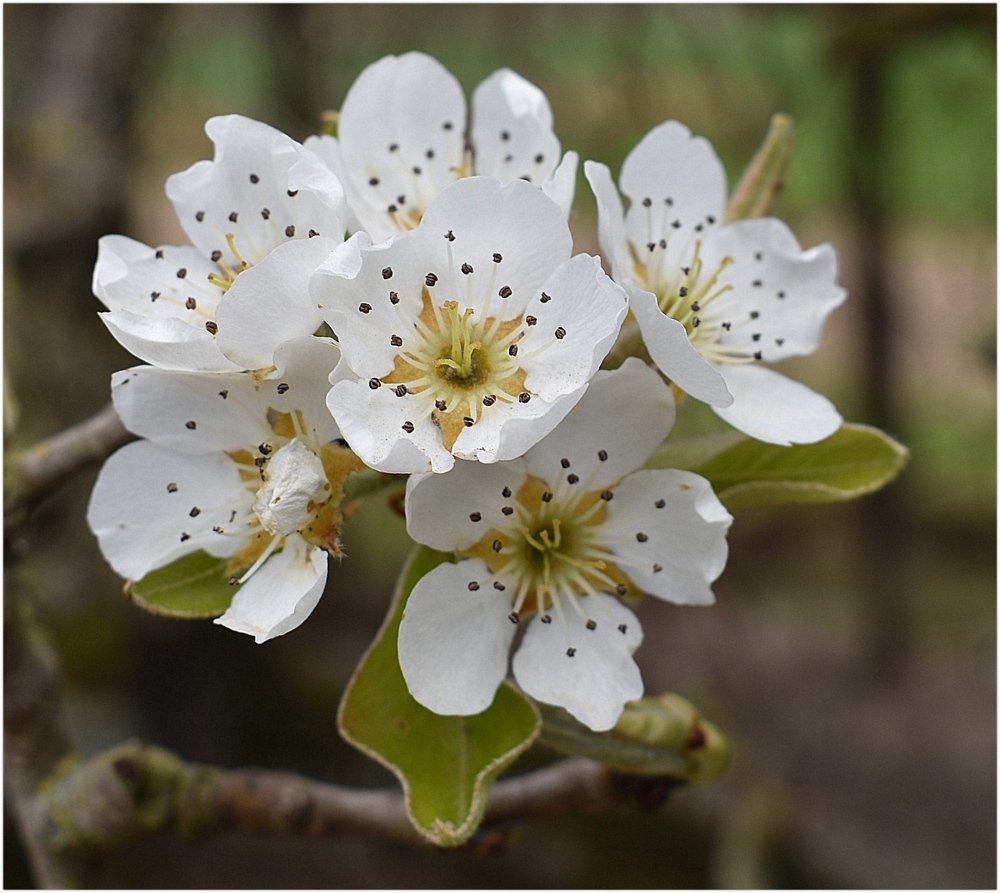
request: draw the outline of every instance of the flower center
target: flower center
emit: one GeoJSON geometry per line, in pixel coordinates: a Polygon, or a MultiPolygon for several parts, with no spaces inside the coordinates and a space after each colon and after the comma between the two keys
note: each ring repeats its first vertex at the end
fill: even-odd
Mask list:
{"type": "Polygon", "coordinates": [[[540,479],[529,476],[513,498],[509,522],[489,531],[468,553],[483,559],[499,579],[512,583],[511,600],[514,622],[526,613],[542,613],[545,623],[550,609],[561,617],[564,605],[579,609],[577,596],[602,591],[623,595],[635,588],[617,565],[618,559],[600,541],[600,529],[606,515],[605,506],[609,491],[569,493],[563,488],[552,490],[540,479]]]}
{"type": "Polygon", "coordinates": [[[457,301],[444,301],[439,307],[424,288],[423,309],[396,360],[393,371],[379,381],[393,387],[399,397],[417,397],[422,406],[411,421],[414,426],[430,415],[442,430],[446,449],[450,449],[464,429],[475,424],[484,410],[497,404],[509,404],[523,399],[525,374],[521,368],[517,344],[525,332],[522,318],[502,322],[498,315],[477,321],[474,308],[462,309],[457,301]]]}
{"type": "Polygon", "coordinates": [[[732,257],[724,256],[713,269],[706,266],[701,255],[701,240],[695,242],[694,254],[689,265],[678,270],[667,262],[667,242],[662,240],[658,243],[649,242],[647,262],[643,263],[633,254],[639,285],[656,295],[660,311],[683,324],[691,342],[707,360],[726,363],[751,361],[755,358],[747,350],[740,350],[727,343],[726,335],[732,327],[733,302],[729,300],[734,287],[730,284],[719,284],[719,280],[725,270],[734,262],[732,257]]]}

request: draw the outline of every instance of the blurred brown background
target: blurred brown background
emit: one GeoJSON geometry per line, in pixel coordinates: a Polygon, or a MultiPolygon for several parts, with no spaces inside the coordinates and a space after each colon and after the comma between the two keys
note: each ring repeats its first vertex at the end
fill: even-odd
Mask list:
{"type": "MultiPolygon", "coordinates": [[[[509,65],[549,95],[563,147],[617,167],[645,131],[671,117],[713,140],[735,181],[777,110],[793,115],[798,138],[786,189],[775,208],[807,246],[829,240],[837,246],[850,299],[833,317],[818,355],[781,368],[834,398],[847,419],[880,425],[911,448],[912,463],[892,488],[853,504],[760,510],[739,515],[731,535],[731,559],[712,610],[643,605],[646,643],[637,655],[650,693],[672,689],[691,699],[730,736],[736,753],[729,775],[709,786],[681,791],[651,816],[542,819],[526,824],[506,854],[431,853],[365,840],[302,841],[150,838],[108,858],[104,883],[124,887],[473,887],[995,887],[996,881],[995,459],[996,411],[996,11],[993,5],[791,6],[741,5],[16,5],[4,6],[5,148],[5,406],[16,415],[10,443],[23,446],[87,417],[107,403],[109,373],[134,363],[100,324],[89,283],[99,236],[118,231],[155,245],[184,241],[162,189],[164,178],[211,154],[203,123],[212,114],[241,112],[303,138],[318,129],[318,112],[336,107],[361,68],[386,53],[419,49],[438,57],[470,90],[495,68],[509,65]]],[[[381,618],[406,542],[402,523],[371,505],[346,534],[348,553],[314,616],[295,633],[261,646],[212,624],[150,617],[125,601],[83,520],[91,473],[50,499],[8,549],[8,559],[27,562],[64,663],[74,733],[84,754],[138,735],[197,761],[288,769],[356,786],[394,783],[386,772],[338,740],[333,719],[340,691],[381,618]]],[[[581,178],[572,222],[580,250],[595,251],[593,200],[581,178]]],[[[31,884],[8,822],[4,886],[31,884]]]]}

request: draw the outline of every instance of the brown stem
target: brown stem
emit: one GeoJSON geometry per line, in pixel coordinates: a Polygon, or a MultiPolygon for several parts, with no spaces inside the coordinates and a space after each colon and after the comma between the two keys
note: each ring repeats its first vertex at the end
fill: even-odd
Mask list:
{"type": "MultiPolygon", "coordinates": [[[[199,836],[228,832],[269,836],[328,837],[338,835],[356,835],[425,846],[426,842],[408,821],[402,793],[394,790],[363,790],[323,783],[291,773],[249,769],[228,771],[186,763],[166,750],[139,742],[129,742],[64,772],[50,784],[49,807],[54,844],[67,850],[113,848],[144,833],[164,830],[199,836]]],[[[612,811],[633,812],[659,805],[678,781],[617,775],[598,763],[582,759],[571,759],[495,784],[485,816],[485,823],[509,822],[542,815],[612,811]]]]}
{"type": "Polygon", "coordinates": [[[22,523],[33,508],[77,472],[102,461],[116,449],[134,439],[135,435],[125,429],[112,405],[108,404],[104,409],[88,419],[25,450],[13,452],[7,460],[5,470],[5,536],[22,523]]]}

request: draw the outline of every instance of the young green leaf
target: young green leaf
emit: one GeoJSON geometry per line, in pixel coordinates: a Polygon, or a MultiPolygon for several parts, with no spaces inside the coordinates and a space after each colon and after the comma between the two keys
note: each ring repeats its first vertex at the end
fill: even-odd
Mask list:
{"type": "Polygon", "coordinates": [[[140,606],[154,613],[185,618],[202,618],[220,616],[229,606],[237,589],[229,583],[230,575],[226,572],[229,559],[214,557],[203,551],[197,551],[181,558],[164,567],[151,572],[138,581],[128,581],[124,593],[140,606]]]}
{"type": "Polygon", "coordinates": [[[726,212],[726,222],[763,216],[767,214],[777,194],[783,186],[786,172],[791,158],[793,130],[793,124],[790,117],[780,112],[772,116],[767,134],[745,171],[731,197],[726,212]]]}
{"type": "Polygon", "coordinates": [[[391,770],[403,785],[408,816],[419,833],[438,846],[456,846],[469,839],[482,820],[490,787],[498,774],[535,741],[540,725],[539,713],[533,702],[504,682],[490,707],[475,716],[441,716],[423,707],[410,696],[397,659],[397,634],[406,601],[417,580],[449,557],[426,547],[418,547],[404,566],[386,620],[348,685],[338,712],[338,726],[344,739],[391,770]]]}
{"type": "Polygon", "coordinates": [[[908,461],[909,451],[880,429],[860,424],[846,423],[827,439],[813,444],[778,446],[743,437],[734,442],[729,433],[691,442],[669,442],[647,463],[647,467],[678,467],[694,471],[708,479],[722,502],[731,510],[785,503],[845,501],[874,492],[892,481],[908,461]]]}

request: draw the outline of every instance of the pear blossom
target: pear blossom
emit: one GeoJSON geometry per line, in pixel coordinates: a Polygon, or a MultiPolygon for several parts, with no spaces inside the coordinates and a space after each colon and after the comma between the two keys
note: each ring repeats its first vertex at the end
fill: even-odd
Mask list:
{"type": "Polygon", "coordinates": [[[470,716],[487,708],[508,671],[509,652],[516,647],[511,666],[516,683],[532,698],[562,707],[595,731],[612,728],[626,702],[642,696],[643,684],[633,654],[644,638],[639,620],[625,603],[645,593],[679,605],[708,605],[714,600],[710,586],[723,570],[727,556],[726,533],[732,519],[705,479],[689,471],[639,470],[673,425],[674,404],[670,389],[651,368],[633,356],[617,370],[597,373],[587,393],[554,431],[519,458],[490,465],[461,463],[445,475],[416,474],[407,481],[406,526],[413,539],[436,549],[456,553],[458,561],[439,565],[419,580],[409,596],[399,630],[398,657],[412,697],[435,713],[470,716]]]}
{"type": "Polygon", "coordinates": [[[415,228],[433,197],[458,177],[473,175],[498,177],[503,183],[522,178],[540,187],[558,203],[567,217],[573,200],[578,156],[574,151],[560,157],[560,143],[553,131],[553,117],[549,101],[540,89],[506,67],[496,71],[477,86],[472,95],[472,125],[466,142],[466,102],[460,82],[437,60],[417,51],[397,56],[386,56],[364,69],[347,92],[337,120],[337,136],[309,137],[304,145],[320,154],[343,181],[354,220],[351,231],[364,230],[378,243],[399,231],[415,228]]]}
{"type": "Polygon", "coordinates": [[[226,571],[235,593],[230,606],[215,622],[263,641],[298,627],[317,604],[325,586],[328,554],[339,555],[338,527],[343,478],[361,465],[340,438],[340,432],[324,406],[329,373],[339,360],[339,348],[331,339],[306,337],[289,340],[275,350],[275,368],[262,375],[229,372],[199,373],[139,366],[115,373],[112,380],[113,403],[127,428],[142,437],[113,454],[100,470],[86,515],[106,559],[121,576],[135,581],[197,550],[229,561],[226,571]]]}
{"type": "Polygon", "coordinates": [[[520,180],[504,185],[494,178],[477,177],[461,179],[442,191],[428,207],[418,227],[373,247],[364,233],[351,238],[355,256],[335,255],[314,274],[311,295],[340,342],[345,368],[328,396],[328,406],[355,452],[372,468],[392,473],[445,472],[460,458],[490,462],[517,457],[551,430],[577,402],[614,341],[627,311],[625,292],[602,272],[598,258],[582,254],[571,257],[572,237],[559,207],[541,191],[520,180]]]}
{"type": "Polygon", "coordinates": [[[342,187],[325,162],[286,135],[268,125],[237,115],[210,118],[205,129],[215,146],[214,161],[203,160],[167,179],[166,192],[191,245],[153,248],[120,234],[101,238],[93,278],[93,291],[109,310],[100,316],[117,340],[140,359],[165,368],[199,371],[219,371],[263,368],[272,365],[273,349],[285,339],[314,333],[321,323],[307,295],[310,273],[344,240],[346,205],[342,187]]]}
{"type": "Polygon", "coordinates": [[[847,296],[837,282],[837,259],[833,248],[826,244],[803,251],[786,224],[772,217],[724,223],[727,184],[724,170],[710,143],[673,120],[651,130],[624,160],[618,186],[631,203],[626,213],[606,165],[588,161],[584,169],[598,202],[600,244],[616,279],[629,293],[631,307],[650,357],[678,388],[709,404],[723,420],[756,439],[782,445],[817,442],[834,433],[843,419],[828,399],[762,364],[810,354],[817,348],[826,318],[847,296]]]}

